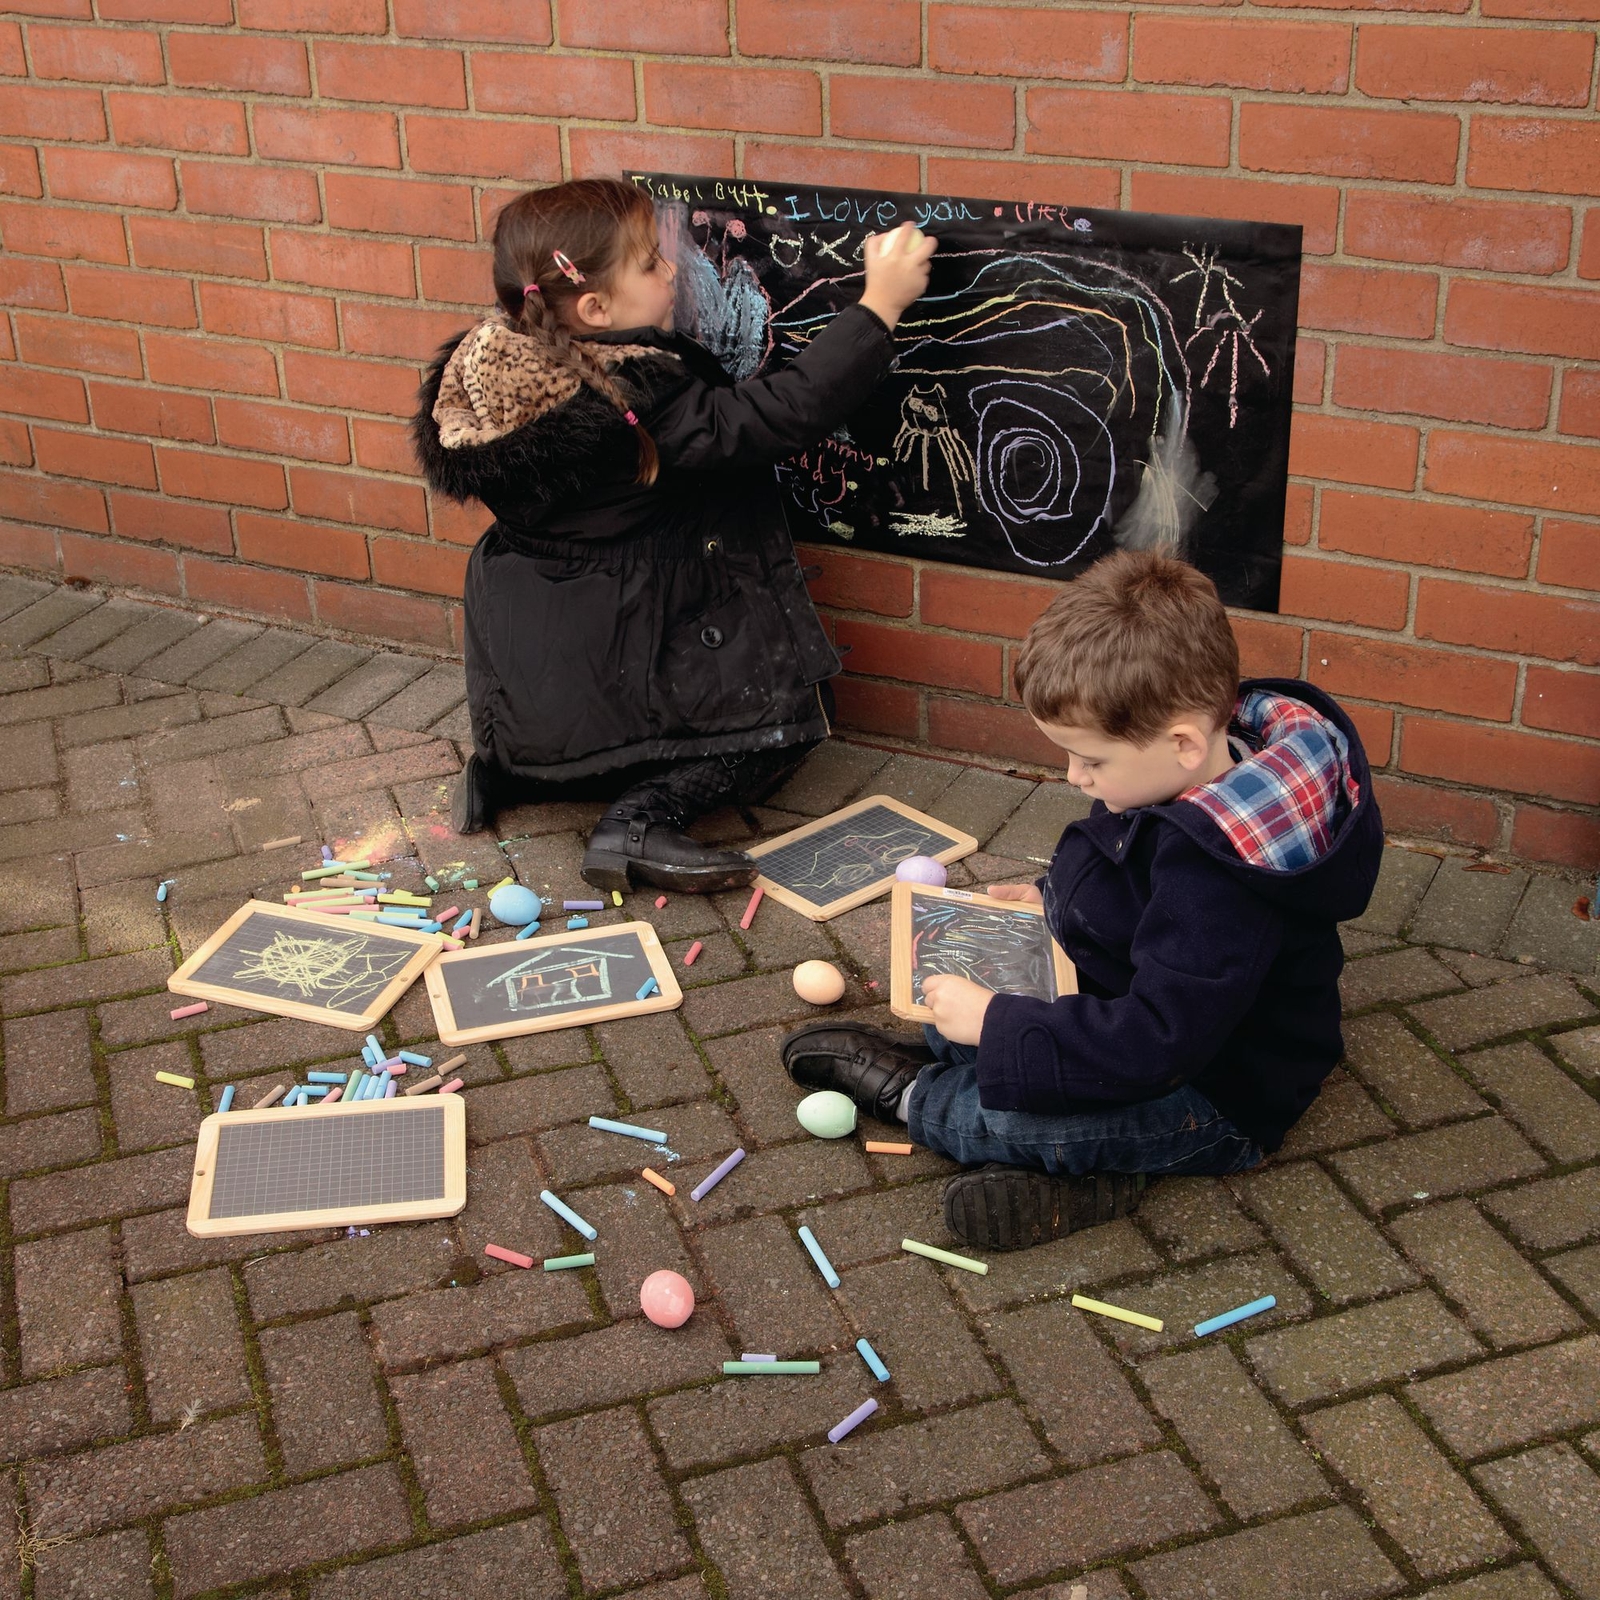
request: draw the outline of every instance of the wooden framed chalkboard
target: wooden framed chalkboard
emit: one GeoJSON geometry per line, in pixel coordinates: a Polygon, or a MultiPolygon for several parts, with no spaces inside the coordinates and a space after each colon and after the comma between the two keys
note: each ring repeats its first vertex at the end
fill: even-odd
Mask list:
{"type": "Polygon", "coordinates": [[[168,980],[167,988],[176,993],[303,1019],[353,1031],[369,1031],[443,947],[439,937],[390,926],[380,926],[252,900],[231,916],[168,980]]]}
{"type": "Polygon", "coordinates": [[[824,921],[880,895],[894,882],[897,863],[915,855],[925,855],[947,864],[977,850],[977,838],[888,796],[875,794],[752,848],[747,852],[759,863],[757,882],[773,898],[813,920],[824,921]]]}
{"type": "Polygon", "coordinates": [[[1050,933],[1041,908],[974,892],[896,882],[893,890],[891,928],[891,1011],[903,1019],[930,1023],[934,1017],[922,1000],[921,979],[937,973],[963,976],[997,993],[1014,993],[1049,1000],[1077,992],[1075,968],[1050,933]]]}
{"type": "Polygon", "coordinates": [[[659,173],[629,174],[654,199],[663,247],[677,266],[675,325],[707,346],[737,381],[770,373],[795,358],[840,309],[861,298],[865,238],[911,221],[938,238],[929,287],[895,327],[896,366],[845,425],[779,469],[796,509],[796,538],[1066,580],[1115,547],[1159,543],[1197,564],[1229,604],[1276,611],[1285,515],[1302,233],[1297,225],[1068,207],[1029,201],[1025,192],[994,200],[659,173]]]}
{"type": "Polygon", "coordinates": [[[583,1025],[675,1008],[682,1003],[682,992],[655,929],[648,922],[638,921],[601,928],[569,931],[444,955],[427,973],[426,983],[442,1043],[454,1045],[583,1025]],[[642,999],[637,994],[653,976],[658,991],[642,999]]]}
{"type": "Polygon", "coordinates": [[[198,1237],[394,1222],[456,1215],[466,1203],[465,1111],[460,1095],[445,1095],[421,1100],[367,1101],[213,1114],[202,1121],[196,1150],[186,1228],[198,1237]]]}

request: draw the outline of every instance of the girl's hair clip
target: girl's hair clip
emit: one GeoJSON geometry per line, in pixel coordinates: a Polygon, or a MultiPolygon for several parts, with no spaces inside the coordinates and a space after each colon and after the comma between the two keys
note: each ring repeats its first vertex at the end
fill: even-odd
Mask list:
{"type": "Polygon", "coordinates": [[[562,251],[556,249],[552,254],[553,260],[560,271],[574,284],[581,284],[586,281],[585,277],[562,251]]]}
{"type": "Polygon", "coordinates": [[[542,293],[537,283],[530,283],[523,286],[523,291],[525,298],[529,295],[542,293]]]}
{"type": "Polygon", "coordinates": [[[638,420],[636,414],[630,409],[624,412],[625,419],[630,426],[638,427],[638,420]]]}

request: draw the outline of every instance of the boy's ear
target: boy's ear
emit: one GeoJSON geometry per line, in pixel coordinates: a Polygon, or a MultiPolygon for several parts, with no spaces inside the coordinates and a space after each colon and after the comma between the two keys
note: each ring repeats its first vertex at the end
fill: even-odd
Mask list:
{"type": "Polygon", "coordinates": [[[1173,725],[1168,730],[1168,738],[1172,741],[1175,754],[1180,766],[1187,770],[1196,770],[1203,764],[1209,751],[1210,737],[1206,729],[1193,721],[1184,721],[1173,725]]]}

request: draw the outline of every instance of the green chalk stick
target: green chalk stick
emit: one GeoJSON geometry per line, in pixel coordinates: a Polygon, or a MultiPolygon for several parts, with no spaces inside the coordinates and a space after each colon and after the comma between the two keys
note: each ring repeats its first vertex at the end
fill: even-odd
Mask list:
{"type": "Polygon", "coordinates": [[[756,1362],[737,1360],[724,1361],[722,1368],[725,1375],[814,1375],[820,1373],[820,1362],[813,1360],[756,1362]]]}

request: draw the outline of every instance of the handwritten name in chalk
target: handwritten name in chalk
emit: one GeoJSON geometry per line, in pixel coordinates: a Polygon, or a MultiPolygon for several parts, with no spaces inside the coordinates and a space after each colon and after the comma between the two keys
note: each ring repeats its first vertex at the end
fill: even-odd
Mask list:
{"type": "Polygon", "coordinates": [[[1101,1315],[1158,1333],[1164,1330],[1164,1322],[1159,1319],[1074,1293],[1070,1301],[1074,1307],[1101,1315]]]}
{"type": "Polygon", "coordinates": [[[857,1339],[855,1348],[879,1382],[889,1381],[890,1373],[870,1343],[864,1337],[857,1339]]]}
{"type": "Polygon", "coordinates": [[[543,1203],[577,1230],[586,1238],[592,1241],[597,1238],[597,1230],[550,1191],[546,1189],[540,1192],[540,1198],[543,1203]]]}
{"type": "Polygon", "coordinates": [[[869,1398],[828,1431],[828,1441],[836,1444],[879,1409],[876,1398],[869,1398]]]}
{"type": "Polygon", "coordinates": [[[593,1266],[596,1258],[593,1251],[565,1256],[548,1258],[543,1260],[543,1268],[546,1272],[593,1266]]]}
{"type": "Polygon", "coordinates": [[[685,967],[692,966],[703,949],[703,942],[695,939],[685,954],[683,961],[685,967]]]}
{"type": "Polygon", "coordinates": [[[169,1016],[171,1020],[180,1020],[207,1012],[209,1008],[208,1002],[202,1001],[196,1003],[171,1010],[169,1016]]]}
{"type": "Polygon", "coordinates": [[[535,1263],[533,1257],[491,1243],[484,1246],[484,1253],[493,1258],[524,1269],[531,1269],[535,1263]]]}
{"type": "Polygon", "coordinates": [[[764,896],[764,887],[757,886],[753,891],[739,924],[741,930],[748,930],[751,926],[757,909],[764,896]]]}
{"type": "Polygon", "coordinates": [[[691,1199],[698,1203],[713,1188],[719,1183],[746,1157],[743,1148],[737,1148],[709,1174],[701,1183],[691,1190],[691,1199]]]}
{"type": "Polygon", "coordinates": [[[815,1360],[784,1361],[774,1360],[757,1360],[753,1361],[725,1360],[721,1368],[725,1375],[817,1375],[820,1371],[820,1362],[815,1360]]]}
{"type": "Polygon", "coordinates": [[[985,1262],[934,1247],[909,1238],[902,1238],[901,1249],[945,1264],[983,1275],[988,1274],[989,1268],[985,1262]]]}
{"type": "Polygon", "coordinates": [[[660,992],[659,983],[653,975],[636,991],[636,1000],[645,1000],[660,992]]]}
{"type": "Polygon", "coordinates": [[[839,1288],[841,1281],[831,1262],[807,1225],[797,1229],[800,1240],[830,1288],[839,1288]]]}
{"type": "Polygon", "coordinates": [[[653,1144],[661,1144],[666,1142],[667,1136],[665,1132],[592,1115],[588,1118],[588,1125],[592,1128],[646,1141],[653,1144]]]}
{"type": "Polygon", "coordinates": [[[191,1077],[163,1071],[157,1071],[154,1076],[157,1082],[186,1089],[193,1089],[195,1080],[191,1077]]]}
{"type": "Polygon", "coordinates": [[[864,1142],[864,1149],[870,1153],[902,1155],[911,1155],[914,1151],[914,1144],[868,1140],[864,1142]]]}
{"type": "Polygon", "coordinates": [[[1274,1308],[1277,1304],[1275,1296],[1267,1295],[1194,1325],[1195,1337],[1203,1337],[1274,1308]]]}
{"type": "Polygon", "coordinates": [[[647,1166],[642,1171],[642,1177],[666,1195],[674,1196],[676,1192],[675,1185],[647,1166]]]}

